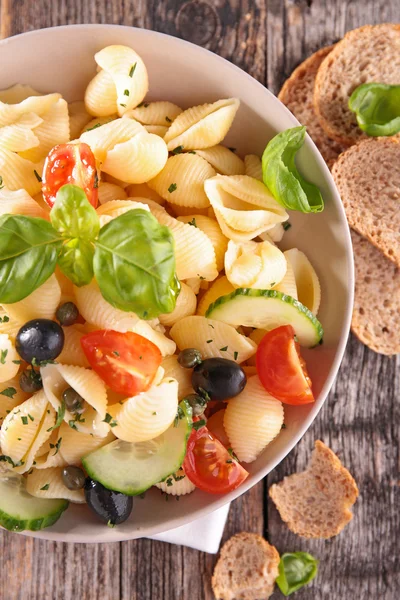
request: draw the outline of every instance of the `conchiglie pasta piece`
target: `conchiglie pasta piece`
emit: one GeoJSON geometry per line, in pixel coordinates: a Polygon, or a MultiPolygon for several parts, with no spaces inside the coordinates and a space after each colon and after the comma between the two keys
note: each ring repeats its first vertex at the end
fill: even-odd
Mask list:
{"type": "Polygon", "coordinates": [[[104,70],[100,70],[89,83],[85,92],[84,101],[87,112],[91,115],[101,117],[106,117],[118,113],[117,102],[117,91],[112,76],[104,70]]]}
{"type": "Polygon", "coordinates": [[[116,178],[122,179],[129,183],[144,183],[155,177],[164,167],[168,158],[168,151],[165,142],[157,135],[145,131],[137,134],[127,141],[118,144],[111,150],[107,151],[107,156],[102,165],[102,170],[116,178]]]}
{"type": "Polygon", "coordinates": [[[176,343],[180,350],[188,348],[197,348],[201,353],[204,358],[219,357],[230,359],[240,363],[245,361],[252,356],[256,352],[257,346],[253,341],[241,335],[231,326],[216,320],[206,318],[202,316],[188,316],[177,323],[170,329],[170,336],[176,343]]]}
{"type": "Polygon", "coordinates": [[[43,120],[38,116],[33,113],[27,113],[21,116],[15,123],[0,128],[0,146],[11,151],[17,152],[29,149],[39,145],[40,142],[33,129],[41,124],[43,120]]]}
{"type": "Polygon", "coordinates": [[[162,197],[172,204],[180,206],[192,206],[198,208],[207,208],[210,203],[204,191],[204,182],[209,178],[215,176],[215,171],[208,162],[199,156],[192,154],[178,154],[168,159],[163,169],[155,178],[148,182],[149,187],[153,189],[162,197]]]}
{"type": "Polygon", "coordinates": [[[83,489],[75,490],[70,490],[64,485],[62,477],[62,467],[54,467],[40,470],[35,469],[27,476],[26,483],[26,489],[28,493],[35,497],[40,498],[65,499],[75,503],[85,503],[85,497],[83,489]]]}
{"type": "Polygon", "coordinates": [[[287,269],[284,277],[273,289],[290,296],[298,300],[297,288],[294,271],[289,258],[288,257],[284,251],[284,254],[286,259],[286,263],[287,269]]]}
{"type": "Polygon", "coordinates": [[[228,402],[224,417],[224,426],[232,447],[239,460],[248,463],[253,462],[265,448],[279,433],[283,424],[284,412],[282,403],[269,395],[264,388],[257,375],[248,379],[247,384],[243,392],[228,402]]]}
{"type": "Polygon", "coordinates": [[[145,128],[148,133],[151,133],[163,138],[168,130],[168,127],[163,126],[159,125],[144,125],[145,128]]]}
{"type": "Polygon", "coordinates": [[[80,141],[88,144],[98,161],[103,162],[106,160],[108,152],[114,148],[117,144],[121,144],[130,140],[139,133],[146,133],[144,127],[139,123],[133,120],[118,118],[102,125],[86,131],[80,136],[80,141]]]}
{"type": "Polygon", "coordinates": [[[83,457],[97,449],[109,443],[115,439],[112,430],[103,438],[93,436],[93,435],[82,433],[71,428],[67,423],[63,422],[58,433],[58,437],[62,439],[59,449],[59,453],[68,465],[79,465],[83,457]]]}
{"type": "Polygon", "coordinates": [[[245,165],[242,159],[233,152],[233,151],[226,147],[221,145],[217,145],[210,148],[194,151],[200,156],[209,162],[216,172],[223,175],[239,175],[245,173],[245,165]]]}
{"type": "Polygon", "coordinates": [[[31,96],[40,96],[41,94],[29,85],[25,84],[20,84],[18,83],[6,89],[0,91],[0,102],[11,104],[16,104],[21,102],[27,98],[31,96]]]}
{"type": "Polygon", "coordinates": [[[102,205],[114,200],[126,200],[128,196],[126,192],[123,188],[112,183],[106,182],[102,182],[99,186],[98,190],[98,194],[99,204],[102,205]]]}
{"type": "Polygon", "coordinates": [[[141,198],[145,198],[153,201],[162,206],[165,204],[165,199],[160,196],[157,192],[149,187],[147,183],[140,184],[132,184],[128,185],[125,189],[127,194],[130,199],[141,198]]]}
{"type": "Polygon", "coordinates": [[[190,493],[194,491],[196,487],[189,479],[185,474],[185,473],[182,467],[175,473],[174,473],[161,482],[156,484],[156,487],[166,494],[177,496],[182,496],[190,493]]]}
{"type": "Polygon", "coordinates": [[[134,199],[129,198],[125,200],[111,200],[107,203],[97,208],[97,214],[100,216],[106,215],[110,216],[114,218],[121,215],[130,210],[139,208],[143,210],[150,211],[150,208],[147,203],[147,199],[138,198],[134,199]],[[146,200],[146,203],[139,201],[141,200],[146,200]]]}
{"type": "Polygon", "coordinates": [[[178,399],[181,400],[189,394],[194,392],[191,381],[192,370],[183,368],[179,363],[176,354],[172,356],[169,356],[163,359],[161,366],[164,370],[164,376],[166,379],[171,378],[175,379],[178,383],[178,399]]]}
{"type": "Polygon", "coordinates": [[[19,362],[17,365],[14,361],[19,361],[19,356],[15,349],[12,341],[8,335],[4,333],[0,333],[0,383],[5,382],[10,379],[14,377],[17,373],[19,369],[19,362]]]}
{"type": "MultiPolygon", "coordinates": [[[[130,442],[141,442],[150,440],[162,434],[173,422],[177,412],[178,402],[178,382],[172,378],[162,379],[160,385],[154,385],[148,390],[134,397],[129,398],[112,414],[117,425],[113,427],[113,434],[118,438],[130,442]]],[[[118,407],[118,405],[114,405],[113,408],[118,407]]]]}
{"type": "Polygon", "coordinates": [[[217,270],[220,271],[224,268],[224,258],[227,248],[229,239],[225,237],[216,221],[206,216],[194,214],[196,215],[182,216],[177,218],[178,220],[185,223],[189,223],[203,231],[209,238],[214,248],[215,253],[217,270]]]}
{"type": "Polygon", "coordinates": [[[228,176],[217,175],[216,177],[207,180],[204,185],[205,191],[215,212],[216,217],[223,233],[230,239],[239,242],[250,240],[272,227],[277,223],[287,220],[288,216],[283,207],[279,205],[263,183],[246,175],[228,176]]]}
{"type": "Polygon", "coordinates": [[[245,174],[248,176],[263,182],[262,166],[261,159],[256,155],[246,155],[244,159],[245,170],[245,174]]]}
{"type": "Polygon", "coordinates": [[[67,142],[70,138],[68,104],[64,99],[60,98],[57,102],[52,105],[48,112],[42,114],[42,123],[35,128],[34,132],[39,140],[39,145],[29,150],[24,151],[20,153],[21,156],[36,163],[45,158],[49,152],[55,145],[67,142]]]}
{"type": "Polygon", "coordinates": [[[170,313],[159,316],[160,323],[165,326],[172,326],[176,322],[185,317],[195,314],[197,302],[196,296],[192,289],[184,283],[182,281],[180,292],[178,296],[174,310],[170,313]]]}
{"type": "Polygon", "coordinates": [[[155,101],[153,102],[146,102],[129,111],[124,114],[124,118],[133,118],[144,125],[161,126],[165,126],[168,128],[178,115],[182,113],[182,109],[178,106],[168,101],[155,101]]]}
{"type": "Polygon", "coordinates": [[[144,337],[154,343],[159,349],[163,357],[173,355],[176,349],[176,344],[170,339],[166,337],[162,331],[159,331],[150,326],[150,322],[148,321],[139,320],[134,327],[132,331],[144,337]]]}
{"type": "Polygon", "coordinates": [[[118,119],[118,114],[114,114],[112,115],[101,117],[97,117],[89,121],[82,129],[80,133],[80,135],[87,132],[94,130],[100,127],[117,119],[118,119]]]}
{"type": "Polygon", "coordinates": [[[0,147],[0,172],[5,186],[10,190],[19,190],[24,189],[30,196],[34,196],[41,191],[41,182],[35,174],[35,171],[40,178],[42,171],[42,165],[35,164],[31,161],[24,158],[15,153],[0,147]]]}
{"type": "Polygon", "coordinates": [[[239,100],[232,98],[218,101],[212,104],[206,104],[190,108],[181,113],[174,121],[166,134],[165,139],[168,145],[168,149],[172,151],[177,147],[183,146],[185,150],[194,150],[198,149],[209,148],[218,144],[222,141],[230,128],[240,104],[239,100]]]}
{"type": "Polygon", "coordinates": [[[269,289],[281,281],[284,277],[287,268],[286,259],[283,253],[273,244],[267,241],[257,243],[252,241],[237,243],[231,240],[229,242],[227,251],[225,255],[225,271],[228,279],[234,287],[247,287],[257,289],[269,289]]]}
{"type": "Polygon", "coordinates": [[[61,99],[61,95],[58,93],[53,93],[53,94],[33,96],[28,97],[16,104],[7,104],[0,101],[0,127],[12,124],[16,121],[23,115],[27,113],[33,113],[40,117],[49,111],[54,103],[61,99]]]}
{"type": "Polygon", "coordinates": [[[0,386],[0,428],[3,420],[11,410],[26,400],[30,396],[26,392],[22,391],[19,385],[19,377],[15,375],[15,377],[1,383],[0,386]]]}
{"type": "MultiPolygon", "coordinates": [[[[51,432],[50,436],[41,445],[35,455],[34,465],[36,469],[47,469],[51,467],[58,467],[67,466],[68,463],[65,461],[60,452],[61,445],[63,441],[60,435],[60,427],[51,432]]],[[[54,410],[52,406],[50,410],[54,410]]]]}
{"type": "Polygon", "coordinates": [[[314,269],[309,260],[304,253],[297,249],[294,248],[284,253],[287,260],[291,265],[294,275],[297,291],[298,300],[308,308],[312,313],[316,315],[320,306],[321,296],[321,289],[318,277],[314,269]]]}
{"type": "Polygon", "coordinates": [[[73,326],[63,327],[64,335],[65,337],[63,349],[61,353],[57,358],[57,362],[63,364],[80,366],[81,367],[89,367],[88,361],[81,347],[80,340],[84,334],[79,328],[79,326],[71,325],[73,326]]]}
{"type": "Polygon", "coordinates": [[[0,191],[0,215],[9,214],[20,214],[33,217],[47,218],[47,214],[31,196],[27,193],[26,189],[10,190],[4,187],[0,191]]]}
{"type": "MultiPolygon", "coordinates": [[[[36,458],[41,448],[44,446],[51,436],[56,422],[56,413],[52,406],[48,402],[38,430],[38,431],[34,440],[23,460],[24,464],[14,470],[20,473],[24,473],[28,471],[36,461],[36,458]]],[[[29,421],[33,415],[30,412],[27,416],[29,421]]],[[[55,452],[50,445],[51,453],[55,452]]]]}
{"type": "Polygon", "coordinates": [[[197,309],[197,315],[204,316],[209,306],[219,298],[228,294],[234,291],[235,289],[226,276],[222,276],[212,283],[211,287],[204,294],[199,302],[197,309]]]}
{"type": "Polygon", "coordinates": [[[85,400],[84,412],[80,415],[74,415],[65,409],[64,421],[78,431],[85,433],[92,433],[99,437],[105,437],[109,431],[109,426],[104,421],[106,413],[107,401],[106,387],[103,381],[94,371],[77,366],[57,364],[48,364],[40,369],[45,394],[56,411],[60,410],[64,390],[71,387],[85,400]]]}
{"type": "Polygon", "coordinates": [[[73,140],[79,137],[82,131],[87,124],[92,120],[92,116],[86,111],[85,103],[82,101],[76,101],[78,102],[69,103],[68,106],[69,119],[70,135],[70,139],[73,140]]]}
{"type": "Polygon", "coordinates": [[[3,304],[4,308],[10,317],[22,324],[34,318],[40,318],[53,319],[61,298],[61,289],[54,273],[48,280],[28,296],[22,300],[11,304],[3,304]]]}

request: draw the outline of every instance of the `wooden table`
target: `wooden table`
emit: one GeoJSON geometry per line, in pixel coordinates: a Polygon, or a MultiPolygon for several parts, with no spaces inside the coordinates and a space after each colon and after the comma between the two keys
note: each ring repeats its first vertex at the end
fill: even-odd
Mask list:
{"type": "MultiPolygon", "coordinates": [[[[296,594],[296,600],[348,600],[352,598],[371,600],[393,600],[399,597],[400,571],[400,490],[399,461],[400,413],[400,356],[391,358],[377,356],[351,337],[339,376],[317,420],[301,442],[270,476],[232,504],[224,539],[241,530],[261,533],[281,551],[307,550],[320,559],[320,572],[314,583],[296,594]],[[304,467],[316,439],[322,439],[337,453],[356,478],[360,491],[353,521],[339,537],[329,541],[309,541],[291,534],[282,522],[267,496],[268,487],[285,475],[304,467]]],[[[114,23],[153,29],[180,37],[206,47],[238,65],[276,93],[297,64],[318,48],[336,41],[348,30],[364,24],[400,20],[400,0],[190,0],[0,0],[0,33],[3,38],[34,29],[73,23],[114,23]]],[[[84,545],[48,542],[0,532],[0,599],[8,600],[212,600],[210,581],[215,557],[189,549],[146,540],[112,544],[84,545]]]]}

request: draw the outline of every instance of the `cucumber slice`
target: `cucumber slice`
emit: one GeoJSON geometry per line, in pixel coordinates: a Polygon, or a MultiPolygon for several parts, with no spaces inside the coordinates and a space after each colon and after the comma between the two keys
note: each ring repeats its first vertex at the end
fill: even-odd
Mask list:
{"type": "Polygon", "coordinates": [[[283,325],[292,325],[300,344],[307,347],[313,347],[321,343],[323,335],[323,329],[321,324],[308,308],[292,297],[275,290],[264,290],[240,288],[227,295],[219,298],[208,308],[205,317],[220,320],[235,327],[244,326],[270,330],[283,325]]]}
{"type": "Polygon", "coordinates": [[[17,473],[11,472],[0,476],[0,525],[8,530],[17,532],[25,530],[37,531],[54,524],[68,506],[68,501],[61,499],[47,499],[34,497],[27,492],[25,487],[26,479],[17,473]]]}
{"type": "Polygon", "coordinates": [[[186,444],[192,428],[192,409],[186,401],[182,401],[179,406],[177,419],[163,434],[151,440],[144,442],[132,443],[120,440],[116,440],[91,453],[82,459],[82,463],[89,476],[111,490],[121,492],[127,495],[139,495],[152,486],[178,470],[182,464],[186,453],[186,444]]]}

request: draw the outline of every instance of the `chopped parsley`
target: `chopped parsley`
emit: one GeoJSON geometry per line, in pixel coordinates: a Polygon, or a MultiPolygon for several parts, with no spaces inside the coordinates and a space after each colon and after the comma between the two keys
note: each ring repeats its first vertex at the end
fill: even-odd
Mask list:
{"type": "Polygon", "coordinates": [[[227,450],[232,459],[238,462],[239,462],[239,460],[235,453],[234,452],[232,448],[228,448],[227,450]]]}
{"type": "Polygon", "coordinates": [[[182,145],[177,146],[175,149],[172,150],[172,154],[177,155],[175,154],[179,154],[183,152],[184,146],[182,145]]]}
{"type": "Polygon", "coordinates": [[[130,91],[127,89],[124,90],[124,95],[127,96],[129,96],[130,95],[130,91]]]}
{"type": "Polygon", "coordinates": [[[286,429],[287,427],[285,423],[283,423],[281,427],[281,429],[286,429]]]}
{"type": "Polygon", "coordinates": [[[183,409],[179,406],[178,407],[176,416],[174,420],[174,427],[177,427],[179,423],[179,420],[183,418],[184,417],[184,413],[183,409]]]}
{"type": "Polygon", "coordinates": [[[157,412],[155,411],[151,414],[154,416],[158,415],[157,414],[157,412]]]}
{"type": "Polygon", "coordinates": [[[168,123],[172,123],[172,120],[167,116],[166,115],[165,119],[168,123]]]}
{"type": "Polygon", "coordinates": [[[34,417],[33,417],[29,414],[28,413],[28,418],[33,422],[34,421],[34,417]]]}
{"type": "Polygon", "coordinates": [[[117,351],[113,351],[113,354],[118,357],[120,356],[120,353],[117,351]]]}
{"type": "Polygon", "coordinates": [[[238,351],[234,351],[234,360],[236,361],[238,357],[238,353],[239,355],[238,351]]]}
{"type": "Polygon", "coordinates": [[[58,364],[57,361],[51,359],[47,360],[38,361],[36,358],[37,357],[33,357],[31,364],[36,367],[43,367],[47,365],[48,364],[58,364]]]}
{"type": "Polygon", "coordinates": [[[193,226],[197,228],[196,220],[194,216],[192,220],[188,222],[188,226],[189,225],[193,226]]]}
{"type": "Polygon", "coordinates": [[[129,77],[131,77],[132,78],[134,74],[137,64],[137,62],[135,62],[134,65],[131,66],[129,73],[129,77]]]}
{"type": "Polygon", "coordinates": [[[2,176],[0,176],[0,189],[3,189],[4,187],[3,180],[2,176]]]}
{"type": "Polygon", "coordinates": [[[173,478],[176,482],[181,480],[185,478],[186,477],[185,474],[178,476],[180,475],[172,474],[172,475],[173,478]]]}
{"type": "Polygon", "coordinates": [[[221,348],[220,349],[221,352],[226,352],[228,350],[228,346],[226,346],[221,348]]]}
{"type": "Polygon", "coordinates": [[[8,350],[6,348],[5,350],[1,350],[0,358],[0,362],[1,364],[5,364],[7,355],[8,354],[8,350]]]}
{"type": "Polygon", "coordinates": [[[214,326],[212,324],[208,324],[210,327],[214,329],[214,326]]]}
{"type": "MultiPolygon", "coordinates": [[[[2,316],[4,317],[0,317],[0,323],[6,323],[10,321],[9,317],[6,315],[2,316]]],[[[1,180],[1,176],[0,178],[1,180]]]]}
{"type": "Polygon", "coordinates": [[[171,477],[166,480],[166,484],[168,487],[173,485],[172,477],[171,477]]]}
{"type": "Polygon", "coordinates": [[[173,193],[177,188],[177,184],[175,183],[171,183],[170,187],[169,185],[168,191],[169,193],[173,193]]]}
{"type": "Polygon", "coordinates": [[[109,427],[113,427],[117,426],[117,421],[113,419],[112,415],[111,415],[108,413],[106,413],[105,419],[102,421],[107,423],[111,426],[109,427]]]}
{"type": "Polygon", "coordinates": [[[22,364],[23,361],[19,359],[11,361],[15,364],[22,364]]]}
{"type": "Polygon", "coordinates": [[[214,340],[210,339],[205,342],[208,344],[214,342],[212,341],[214,340]]]}
{"type": "Polygon", "coordinates": [[[86,129],[86,132],[91,131],[103,125],[101,124],[103,123],[98,122],[100,123],[97,123],[91,127],[86,129]]]}
{"type": "Polygon", "coordinates": [[[291,223],[287,221],[288,222],[283,223],[283,229],[286,231],[290,229],[292,225],[291,224],[291,223]]]}
{"type": "Polygon", "coordinates": [[[192,150],[187,153],[189,154],[196,154],[196,152],[192,150]]]}
{"type": "Polygon", "coordinates": [[[69,420],[68,423],[69,427],[77,431],[77,429],[76,422],[83,423],[85,422],[85,418],[81,418],[83,417],[79,414],[76,414],[74,419],[73,420],[69,420]]]}
{"type": "Polygon", "coordinates": [[[53,455],[54,457],[58,452],[62,441],[62,437],[61,439],[60,437],[56,443],[57,444],[54,444],[50,443],[50,448],[53,449],[55,448],[55,451],[53,455]]]}
{"type": "Polygon", "coordinates": [[[5,397],[13,398],[14,396],[17,392],[16,388],[12,387],[8,387],[6,388],[0,392],[0,395],[7,396],[5,397]]]}
{"type": "Polygon", "coordinates": [[[192,423],[194,424],[192,425],[193,429],[197,431],[198,430],[204,426],[206,425],[206,421],[204,419],[200,420],[192,423]]]}
{"type": "Polygon", "coordinates": [[[0,455],[0,462],[7,462],[14,468],[21,466],[24,464],[24,461],[19,461],[15,463],[12,459],[12,458],[6,455],[0,455]]]}
{"type": "Polygon", "coordinates": [[[276,284],[276,282],[272,282],[270,285],[270,287],[274,287],[276,284]]]}
{"type": "Polygon", "coordinates": [[[42,182],[42,179],[38,172],[35,170],[34,169],[34,174],[35,176],[38,181],[38,182],[42,182]]]}
{"type": "Polygon", "coordinates": [[[50,485],[48,482],[47,484],[46,484],[41,488],[39,489],[42,491],[47,491],[49,489],[50,485]]]}
{"type": "Polygon", "coordinates": [[[120,103],[120,106],[124,107],[125,109],[127,105],[123,103],[120,103]]]}
{"type": "Polygon", "coordinates": [[[27,425],[28,423],[28,417],[24,416],[23,417],[22,415],[21,420],[23,424],[23,425],[27,425]]]}
{"type": "Polygon", "coordinates": [[[149,105],[149,103],[142,102],[135,108],[143,108],[141,107],[147,108],[149,105]]]}

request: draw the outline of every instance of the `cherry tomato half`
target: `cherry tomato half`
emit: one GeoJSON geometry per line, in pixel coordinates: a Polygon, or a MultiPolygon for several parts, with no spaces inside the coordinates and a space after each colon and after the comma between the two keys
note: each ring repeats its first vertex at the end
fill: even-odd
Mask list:
{"type": "Polygon", "coordinates": [[[132,332],[123,333],[111,330],[98,330],[85,335],[81,339],[81,345],[90,365],[93,369],[113,391],[129,397],[147,390],[151,385],[162,359],[161,352],[157,346],[145,338],[132,332]]]}
{"type": "Polygon", "coordinates": [[[299,405],[315,402],[311,388],[312,382],[308,375],[305,362],[300,355],[299,344],[295,340],[295,333],[291,324],[274,329],[266,334],[258,346],[256,357],[257,372],[261,382],[267,391],[274,397],[286,404],[299,405]]]}
{"type": "Polygon", "coordinates": [[[92,151],[88,145],[84,143],[68,143],[55,146],[49,153],[46,159],[44,166],[42,180],[42,193],[47,204],[52,207],[55,201],[56,195],[61,186],[68,184],[73,184],[81,187],[84,191],[90,203],[96,208],[98,203],[98,178],[97,174],[96,161],[92,151]]]}
{"type": "Polygon", "coordinates": [[[225,447],[211,434],[206,426],[204,426],[197,430],[193,429],[189,437],[185,459],[183,464],[183,468],[190,481],[199,488],[209,493],[220,494],[229,492],[237,488],[248,476],[248,472],[230,455],[225,447]]]}

